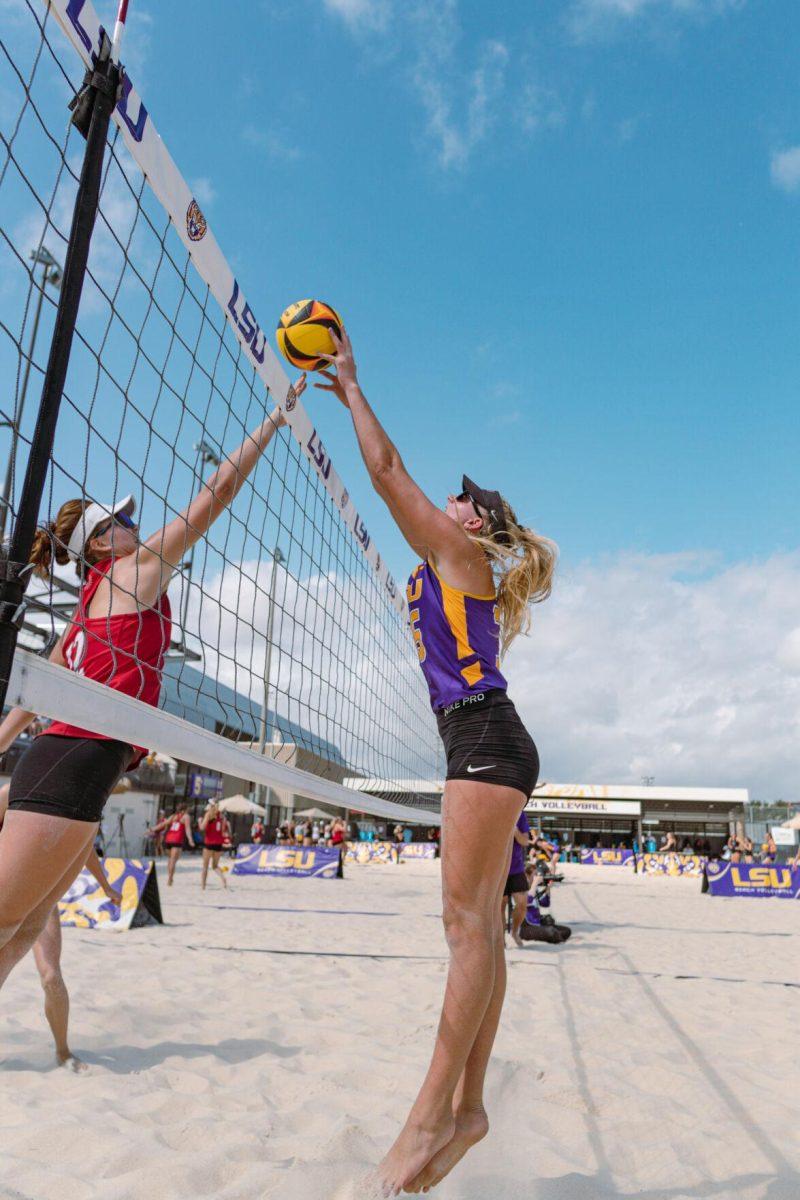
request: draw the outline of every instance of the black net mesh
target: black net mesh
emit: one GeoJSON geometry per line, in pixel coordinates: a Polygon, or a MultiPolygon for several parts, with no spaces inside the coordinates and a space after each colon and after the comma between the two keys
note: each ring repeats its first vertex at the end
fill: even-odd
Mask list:
{"type": "MultiPolygon", "coordinates": [[[[291,431],[269,428],[271,440],[236,496],[199,540],[179,555],[169,589],[174,621],[159,702],[172,713],[335,779],[415,804],[443,778],[439,743],[408,631],[291,431]]],[[[227,499],[213,473],[252,442],[275,406],[114,125],[105,158],[102,193],[40,522],[54,521],[66,499],[116,504],[130,492],[142,534],[159,555],[159,531],[177,520],[190,542],[195,528],[186,508],[210,477],[218,502],[227,499]]],[[[13,521],[36,415],[58,297],[58,289],[85,142],[68,122],[67,103],[81,82],[83,67],[44,5],[22,1],[0,7],[0,114],[3,132],[0,165],[0,362],[6,383],[0,402],[0,460],[10,466],[1,510],[6,537],[13,521]]],[[[21,644],[41,650],[69,627],[85,565],[59,564],[51,582],[33,584],[21,644]]],[[[118,613],[133,612],[142,629],[159,604],[113,574],[94,603],[90,639],[106,639],[115,656],[113,622],[97,620],[99,596],[118,613]]],[[[57,532],[52,537],[62,559],[65,547],[57,532]]]]}

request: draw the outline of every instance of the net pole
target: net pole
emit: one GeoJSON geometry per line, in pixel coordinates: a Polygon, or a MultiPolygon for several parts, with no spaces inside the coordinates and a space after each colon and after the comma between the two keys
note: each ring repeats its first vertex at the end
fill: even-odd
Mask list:
{"type": "Polygon", "coordinates": [[[34,434],[32,439],[18,511],[13,527],[7,561],[0,563],[0,712],[5,703],[24,607],[24,594],[29,576],[29,560],[47,474],[52,454],[61,400],[65,384],[100,194],[101,180],[110,117],[116,102],[119,70],[112,60],[110,44],[106,38],[99,57],[87,74],[85,85],[74,104],[73,121],[87,137],[80,179],[73,211],[62,284],[34,434]]]}
{"type": "Polygon", "coordinates": [[[16,457],[31,368],[33,360],[46,287],[51,268],[48,262],[41,258],[35,258],[32,270],[32,276],[38,263],[43,267],[41,283],[37,300],[28,353],[20,393],[17,411],[12,422],[12,433],[10,451],[0,501],[0,543],[4,542],[7,521],[11,506],[11,496],[16,457]]]}

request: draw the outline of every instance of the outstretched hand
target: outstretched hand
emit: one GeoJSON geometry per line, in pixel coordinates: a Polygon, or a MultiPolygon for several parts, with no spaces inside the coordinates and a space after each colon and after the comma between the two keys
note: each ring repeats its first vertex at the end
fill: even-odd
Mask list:
{"type": "Polygon", "coordinates": [[[334,355],[320,354],[319,357],[326,360],[335,371],[331,369],[318,371],[329,382],[313,384],[317,389],[331,391],[345,407],[350,408],[346,392],[347,386],[357,386],[357,372],[350,340],[346,331],[343,327],[340,339],[334,330],[330,331],[335,350],[334,355]]]}

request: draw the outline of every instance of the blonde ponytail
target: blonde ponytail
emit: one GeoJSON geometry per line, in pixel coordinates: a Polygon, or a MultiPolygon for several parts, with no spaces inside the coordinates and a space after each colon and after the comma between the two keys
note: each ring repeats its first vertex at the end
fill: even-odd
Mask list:
{"type": "Polygon", "coordinates": [[[559,550],[555,542],[519,524],[511,507],[504,498],[502,502],[506,523],[506,531],[499,537],[495,534],[468,534],[480,546],[490,559],[496,582],[501,634],[501,656],[505,654],[516,637],[529,632],[532,620],[530,606],[546,600],[550,594],[559,550]]]}

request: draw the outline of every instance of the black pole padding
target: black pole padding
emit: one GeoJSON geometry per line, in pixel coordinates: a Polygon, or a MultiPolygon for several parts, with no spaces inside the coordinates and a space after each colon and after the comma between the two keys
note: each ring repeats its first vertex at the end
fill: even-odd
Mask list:
{"type": "Polygon", "coordinates": [[[19,506],[0,578],[0,712],[5,702],[18,635],[24,610],[24,593],[30,576],[29,559],[54,442],[61,400],[65,383],[98,205],[109,122],[117,97],[119,67],[111,60],[109,43],[105,38],[103,49],[80,93],[82,116],[89,116],[84,157],[72,220],[60,295],[36,424],[31,444],[19,506]]]}

